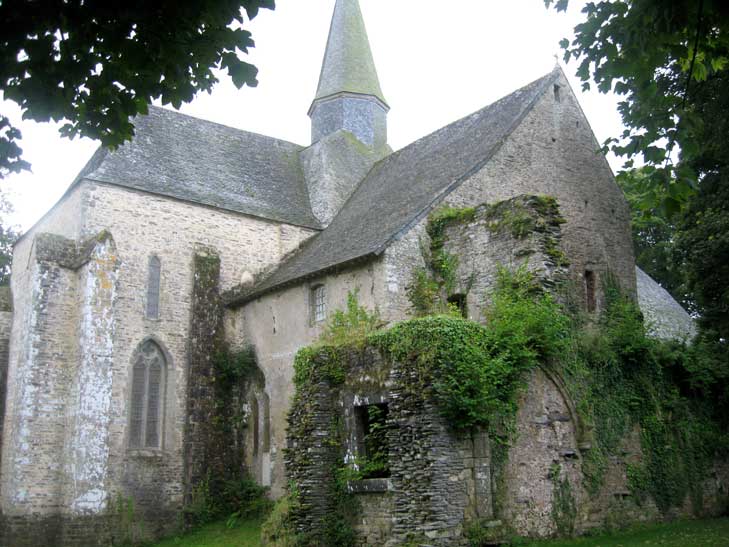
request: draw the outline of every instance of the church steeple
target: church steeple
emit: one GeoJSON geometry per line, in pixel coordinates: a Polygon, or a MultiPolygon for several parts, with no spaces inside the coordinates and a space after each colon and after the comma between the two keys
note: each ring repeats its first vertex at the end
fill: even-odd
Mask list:
{"type": "Polygon", "coordinates": [[[386,117],[389,107],[385,101],[379,82],[358,0],[336,0],[336,2],[316,96],[309,111],[312,122],[312,143],[339,130],[345,130],[352,133],[362,142],[373,148],[386,145],[387,138],[386,117]]]}

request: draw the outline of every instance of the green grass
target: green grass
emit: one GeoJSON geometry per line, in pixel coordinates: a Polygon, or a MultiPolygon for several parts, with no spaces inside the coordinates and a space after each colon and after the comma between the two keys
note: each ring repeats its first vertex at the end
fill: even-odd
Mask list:
{"type": "MultiPolygon", "coordinates": [[[[556,540],[526,543],[518,543],[522,547],[729,547],[729,518],[708,520],[682,521],[667,524],[647,525],[629,530],[600,536],[584,537],[568,540],[556,540]]],[[[227,528],[224,522],[207,525],[186,536],[164,540],[149,547],[260,547],[259,537],[261,520],[247,520],[231,529],[227,528]]]]}
{"type": "Polygon", "coordinates": [[[729,517],[720,519],[688,521],[680,521],[666,524],[650,525],[641,526],[630,530],[592,537],[583,537],[570,540],[556,540],[527,543],[522,547],[695,547],[729,547],[729,517]]]}
{"type": "Polygon", "coordinates": [[[260,547],[260,529],[262,521],[257,519],[242,522],[232,528],[227,528],[225,521],[219,522],[204,526],[185,536],[168,538],[149,547],[260,547]]]}

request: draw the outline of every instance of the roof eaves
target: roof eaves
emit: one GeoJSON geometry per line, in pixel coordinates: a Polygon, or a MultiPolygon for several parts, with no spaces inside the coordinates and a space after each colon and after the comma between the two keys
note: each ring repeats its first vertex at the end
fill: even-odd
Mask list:
{"type": "MultiPolygon", "coordinates": [[[[235,287],[223,294],[223,302],[225,307],[232,308],[236,308],[242,306],[251,301],[281,289],[295,285],[308,279],[337,272],[358,264],[365,262],[369,259],[378,256],[374,253],[366,253],[339,263],[279,282],[267,287],[265,286],[259,289],[254,286],[249,292],[237,292],[235,287]]],[[[270,278],[279,270],[275,270],[271,275],[263,280],[260,285],[265,285],[265,280],[270,278]]]]}

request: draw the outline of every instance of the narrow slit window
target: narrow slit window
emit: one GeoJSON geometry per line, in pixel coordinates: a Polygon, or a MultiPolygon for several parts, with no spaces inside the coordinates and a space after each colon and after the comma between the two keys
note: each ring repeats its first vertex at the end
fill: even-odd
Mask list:
{"type": "Polygon", "coordinates": [[[557,84],[556,83],[553,87],[554,97],[556,102],[560,103],[561,101],[561,88],[562,87],[557,84]]]}
{"type": "Polygon", "coordinates": [[[586,299],[586,305],[588,313],[592,313],[596,311],[596,281],[595,272],[586,269],[584,276],[585,281],[586,299]]]}
{"type": "Polygon", "coordinates": [[[255,396],[251,402],[251,412],[250,419],[252,427],[253,443],[253,454],[254,456],[258,455],[259,437],[259,407],[258,400],[255,396]]]}
{"type": "Polygon", "coordinates": [[[159,319],[159,314],[160,284],[161,266],[160,259],[156,256],[151,256],[149,260],[147,291],[147,296],[146,317],[150,319],[159,319]]]}
{"type": "Polygon", "coordinates": [[[161,448],[161,436],[163,416],[164,379],[166,370],[166,364],[164,356],[158,345],[149,339],[141,346],[132,369],[130,417],[129,426],[129,448],[161,448]]]}
{"type": "Polygon", "coordinates": [[[270,453],[270,404],[268,396],[264,394],[261,398],[262,406],[261,412],[262,418],[262,428],[261,451],[264,453],[270,453]]]}
{"type": "Polygon", "coordinates": [[[326,317],[326,294],[324,285],[317,285],[311,289],[311,314],[312,322],[316,323],[324,321],[326,317]]]}

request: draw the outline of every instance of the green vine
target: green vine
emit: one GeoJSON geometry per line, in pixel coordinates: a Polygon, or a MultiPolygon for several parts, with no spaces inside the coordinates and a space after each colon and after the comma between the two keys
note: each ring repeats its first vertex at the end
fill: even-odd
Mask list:
{"type": "Polygon", "coordinates": [[[571,484],[566,476],[562,477],[562,469],[560,463],[554,463],[550,470],[549,477],[553,484],[552,517],[557,533],[561,537],[569,537],[574,535],[577,512],[576,504],[571,484]]]}

